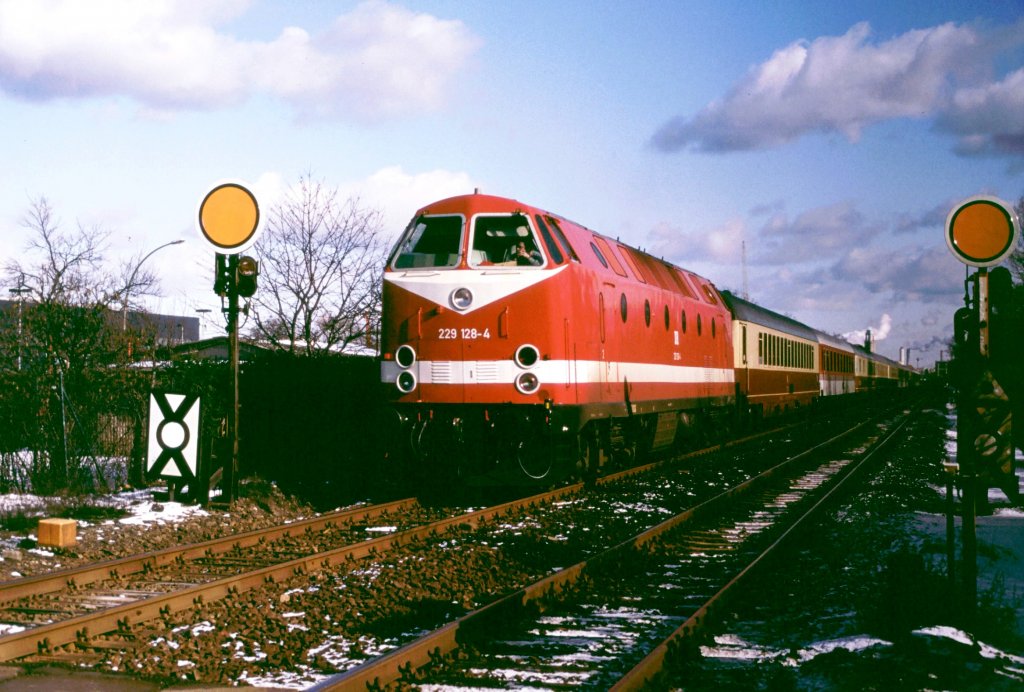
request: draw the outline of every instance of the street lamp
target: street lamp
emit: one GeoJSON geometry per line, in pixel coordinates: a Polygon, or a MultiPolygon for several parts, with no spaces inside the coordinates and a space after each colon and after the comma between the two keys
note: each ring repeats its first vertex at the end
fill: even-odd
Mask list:
{"type": "Polygon", "coordinates": [[[136,275],[143,264],[146,260],[158,251],[167,247],[184,243],[184,239],[178,239],[159,246],[152,250],[139,261],[133,270],[125,287],[123,302],[122,331],[126,331],[127,325],[128,297],[136,275]]]}
{"type": "Polygon", "coordinates": [[[23,311],[24,295],[31,292],[31,288],[27,287],[24,283],[24,276],[22,276],[17,287],[9,289],[9,293],[17,295],[18,309],[17,350],[17,369],[20,371],[22,367],[22,332],[23,322],[22,317],[23,311]]]}
{"type": "Polygon", "coordinates": [[[200,331],[199,335],[201,341],[202,338],[202,330],[203,322],[206,318],[206,314],[211,312],[211,308],[196,308],[195,311],[199,315],[200,325],[200,331]]]}

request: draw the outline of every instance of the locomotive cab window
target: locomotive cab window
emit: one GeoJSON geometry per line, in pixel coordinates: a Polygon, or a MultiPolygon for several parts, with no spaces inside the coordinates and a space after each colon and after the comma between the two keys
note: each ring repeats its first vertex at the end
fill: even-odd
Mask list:
{"type": "Polygon", "coordinates": [[[462,215],[441,215],[439,216],[422,216],[413,222],[398,243],[393,269],[448,268],[457,266],[460,260],[463,219],[462,215]]]}
{"type": "Polygon", "coordinates": [[[473,218],[472,242],[468,260],[469,267],[504,266],[526,268],[534,268],[544,266],[544,257],[536,233],[531,227],[527,217],[520,214],[510,215],[479,215],[473,218]]]}

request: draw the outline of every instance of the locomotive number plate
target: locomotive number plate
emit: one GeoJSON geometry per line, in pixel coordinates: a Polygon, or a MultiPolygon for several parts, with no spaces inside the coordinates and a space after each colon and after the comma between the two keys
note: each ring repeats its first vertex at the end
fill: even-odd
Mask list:
{"type": "Polygon", "coordinates": [[[440,328],[438,331],[438,340],[454,340],[461,339],[465,340],[486,339],[490,338],[489,328],[479,330],[476,328],[440,328]]]}

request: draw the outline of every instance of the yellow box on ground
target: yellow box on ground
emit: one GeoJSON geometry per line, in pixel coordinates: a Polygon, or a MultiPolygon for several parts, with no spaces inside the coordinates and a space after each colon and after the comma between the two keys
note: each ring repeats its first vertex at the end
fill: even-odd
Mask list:
{"type": "Polygon", "coordinates": [[[77,521],[70,519],[47,518],[39,520],[38,531],[38,542],[39,546],[60,547],[67,547],[75,544],[76,540],[77,521]]]}

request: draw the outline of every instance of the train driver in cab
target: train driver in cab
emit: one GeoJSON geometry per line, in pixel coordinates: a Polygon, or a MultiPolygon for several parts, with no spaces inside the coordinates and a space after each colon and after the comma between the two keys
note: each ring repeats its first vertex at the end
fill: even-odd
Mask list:
{"type": "Polygon", "coordinates": [[[542,254],[535,248],[528,249],[527,243],[523,240],[519,240],[513,248],[517,266],[540,266],[543,262],[542,254]]]}

